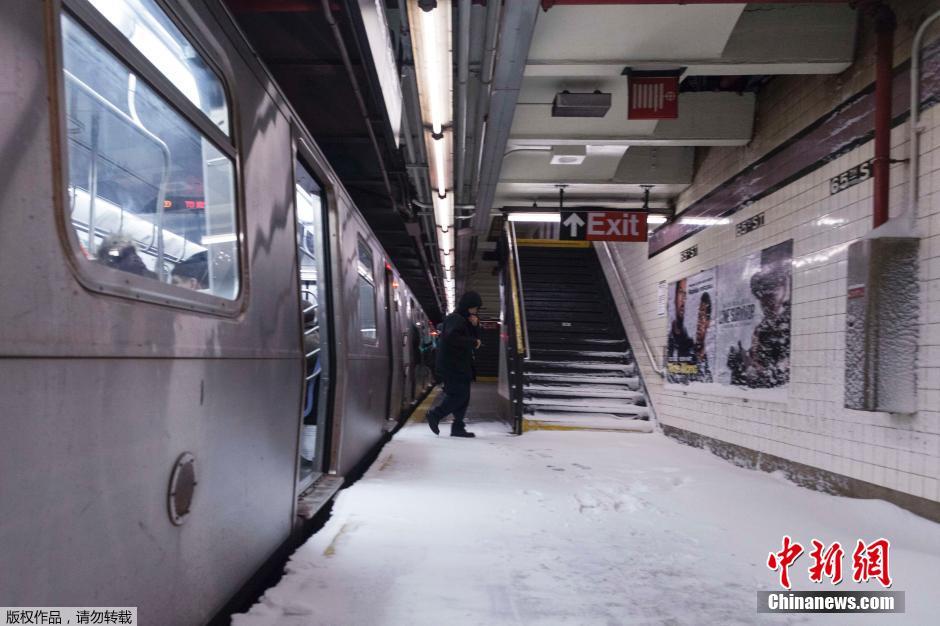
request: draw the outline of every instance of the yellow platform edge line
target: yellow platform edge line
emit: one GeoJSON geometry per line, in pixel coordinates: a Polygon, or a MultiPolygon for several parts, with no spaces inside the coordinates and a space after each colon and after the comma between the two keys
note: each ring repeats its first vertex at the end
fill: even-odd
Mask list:
{"type": "Polygon", "coordinates": [[[629,429],[622,429],[608,428],[580,426],[560,425],[536,420],[523,419],[523,432],[527,432],[540,430],[551,431],[578,431],[601,432],[609,432],[635,434],[650,434],[651,431],[641,431],[629,429]]]}
{"type": "Polygon", "coordinates": [[[476,382],[486,382],[490,383],[494,382],[498,382],[498,377],[494,376],[477,376],[476,378],[476,382]]]}
{"type": "Polygon", "coordinates": [[[520,246],[536,247],[571,248],[590,248],[592,243],[588,241],[568,240],[531,239],[518,239],[516,243],[520,246]]]}
{"type": "Polygon", "coordinates": [[[425,421],[425,417],[428,411],[434,403],[441,392],[440,386],[435,386],[426,397],[413,411],[407,422],[410,423],[421,423],[425,421]]]}

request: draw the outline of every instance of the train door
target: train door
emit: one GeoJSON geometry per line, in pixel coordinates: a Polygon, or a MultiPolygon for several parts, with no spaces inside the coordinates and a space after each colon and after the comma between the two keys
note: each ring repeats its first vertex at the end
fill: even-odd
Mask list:
{"type": "Polygon", "coordinates": [[[325,242],[325,193],[301,158],[295,163],[295,200],[297,224],[298,274],[303,351],[302,402],[300,416],[299,479],[302,489],[322,473],[324,466],[324,443],[327,425],[330,372],[329,346],[331,334],[328,295],[328,266],[325,242]]]}
{"type": "Polygon", "coordinates": [[[386,418],[391,419],[396,419],[400,413],[401,393],[400,381],[402,374],[398,316],[399,302],[398,285],[390,266],[386,265],[385,277],[386,295],[385,309],[386,313],[386,335],[388,342],[389,373],[386,418]]]}
{"type": "Polygon", "coordinates": [[[405,303],[405,311],[402,320],[402,350],[404,366],[404,375],[402,381],[403,394],[402,401],[402,409],[412,403],[414,399],[413,383],[415,366],[416,362],[414,348],[415,329],[414,322],[414,302],[411,297],[407,297],[405,303]]]}

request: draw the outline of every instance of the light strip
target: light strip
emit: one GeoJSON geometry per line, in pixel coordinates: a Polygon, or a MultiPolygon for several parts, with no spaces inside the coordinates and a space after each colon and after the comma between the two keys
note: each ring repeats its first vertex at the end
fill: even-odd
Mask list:
{"type": "Polygon", "coordinates": [[[443,283],[448,309],[452,310],[455,303],[455,256],[454,203],[453,194],[447,194],[451,178],[453,135],[451,125],[453,113],[452,100],[452,83],[451,20],[452,0],[438,0],[436,8],[429,11],[420,10],[417,0],[408,0],[408,10],[412,31],[412,42],[421,108],[422,120],[431,128],[424,131],[424,139],[429,159],[431,186],[436,190],[433,199],[437,241],[440,249],[440,262],[444,270],[443,283]]]}
{"type": "Polygon", "coordinates": [[[445,93],[442,79],[441,54],[445,54],[449,51],[442,48],[438,40],[438,29],[440,25],[437,18],[442,12],[438,9],[430,11],[420,11],[420,16],[423,48],[422,54],[427,66],[427,74],[425,78],[427,85],[427,96],[429,107],[430,121],[433,133],[440,134],[443,128],[444,110],[443,98],[445,93]]]}
{"type": "Polygon", "coordinates": [[[201,241],[201,245],[209,245],[236,242],[238,238],[237,234],[233,233],[228,234],[212,235],[202,236],[201,241]]]}
{"type": "Polygon", "coordinates": [[[443,138],[438,140],[432,140],[432,144],[435,158],[435,173],[437,180],[437,185],[438,197],[442,198],[447,195],[447,172],[445,167],[446,157],[445,153],[447,148],[447,144],[443,138]]]}
{"type": "Polygon", "coordinates": [[[554,222],[556,223],[561,221],[561,217],[560,213],[521,212],[519,213],[509,213],[508,220],[512,222],[554,222]]]}
{"type": "MultiPolygon", "coordinates": [[[[518,212],[518,213],[509,213],[508,220],[514,222],[538,222],[557,223],[561,221],[560,213],[518,212]]],[[[648,224],[664,224],[667,220],[666,216],[650,214],[647,218],[648,224]]]]}

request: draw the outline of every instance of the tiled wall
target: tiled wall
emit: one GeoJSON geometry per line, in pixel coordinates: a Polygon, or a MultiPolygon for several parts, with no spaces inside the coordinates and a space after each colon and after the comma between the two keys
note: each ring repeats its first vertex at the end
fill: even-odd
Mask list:
{"type": "MultiPolygon", "coordinates": [[[[675,280],[792,238],[794,242],[792,309],[791,379],[788,401],[784,404],[667,390],[643,352],[637,330],[623,304],[622,290],[614,288],[659,422],[934,501],[940,501],[940,229],[940,105],[924,112],[925,133],[921,136],[920,283],[920,339],[918,375],[918,413],[906,416],[843,409],[845,325],[846,248],[871,229],[872,181],[830,196],[829,179],[873,156],[873,144],[868,142],[732,216],[732,224],[712,226],[649,260],[646,245],[616,244],[611,248],[654,353],[662,355],[667,335],[667,318],[657,316],[657,282],[675,280]],[[767,225],[747,235],[736,237],[734,223],[764,211],[767,225]],[[679,251],[697,243],[699,256],[680,264],[679,251]]],[[[745,148],[716,148],[707,152],[697,168],[696,181],[680,198],[681,210],[873,81],[871,25],[863,25],[856,65],[838,77],[776,78],[761,95],[755,139],[745,148]]],[[[924,12],[940,8],[940,2],[894,2],[899,14],[897,63],[908,57],[911,34],[924,12]]],[[[892,166],[891,213],[894,218],[905,206],[907,164],[892,166]]],[[[905,122],[892,131],[892,157],[906,160],[908,126],[905,122]]]]}

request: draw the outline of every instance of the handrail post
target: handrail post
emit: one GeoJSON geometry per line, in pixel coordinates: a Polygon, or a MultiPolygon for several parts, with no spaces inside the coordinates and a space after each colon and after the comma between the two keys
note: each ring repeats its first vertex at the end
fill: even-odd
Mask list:
{"type": "Polygon", "coordinates": [[[522,331],[524,320],[520,311],[517,268],[517,249],[513,240],[513,233],[507,224],[505,235],[509,257],[503,267],[505,291],[508,301],[505,306],[508,337],[506,352],[510,406],[513,423],[513,432],[518,435],[523,431],[524,397],[524,354],[527,342],[523,341],[524,334],[522,331]]]}
{"type": "Polygon", "coordinates": [[[530,345],[527,326],[527,320],[525,308],[525,300],[520,261],[519,256],[519,250],[514,221],[509,223],[511,234],[511,245],[515,262],[516,285],[518,292],[518,300],[521,311],[520,320],[524,340],[525,358],[527,360],[531,359],[530,345]]]}
{"type": "Polygon", "coordinates": [[[600,245],[603,247],[612,271],[620,289],[624,295],[625,301],[638,335],[650,362],[651,366],[655,373],[664,378],[666,374],[665,369],[657,365],[657,361],[654,357],[642,325],[625,282],[615,261],[611,252],[609,244],[603,241],[600,245]]]}

